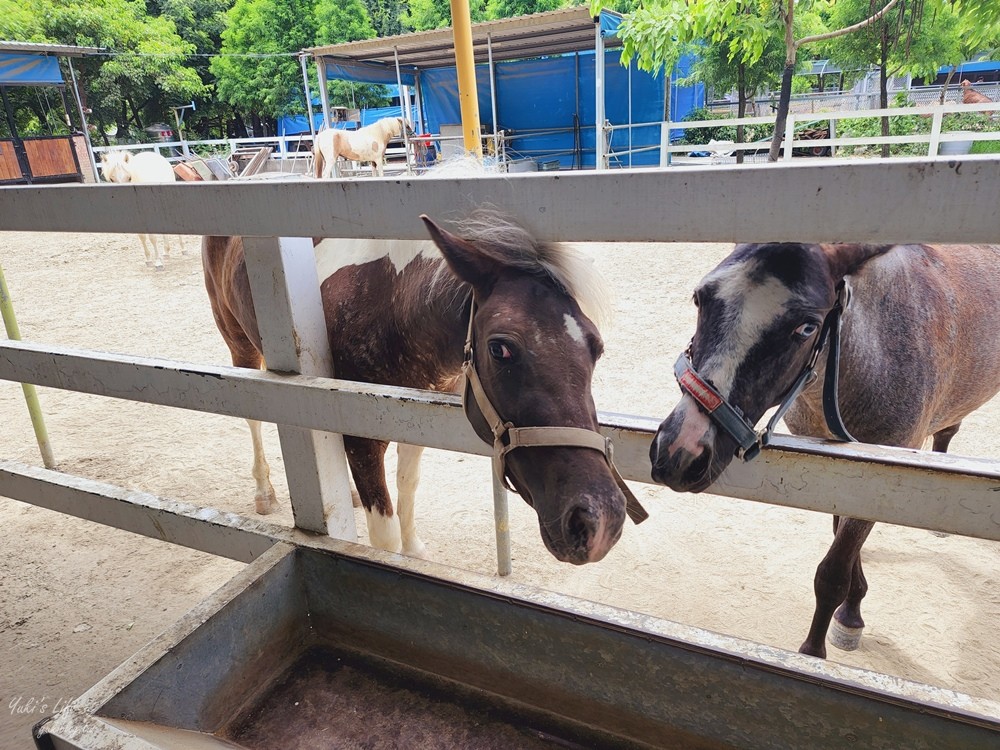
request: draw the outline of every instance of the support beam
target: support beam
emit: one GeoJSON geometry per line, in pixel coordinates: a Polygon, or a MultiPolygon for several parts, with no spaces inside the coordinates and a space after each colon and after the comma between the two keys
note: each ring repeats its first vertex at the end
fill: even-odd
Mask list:
{"type": "MultiPolygon", "coordinates": [[[[322,377],[333,376],[332,360],[321,300],[312,240],[305,238],[248,238],[244,242],[247,270],[266,363],[269,369],[322,377]]],[[[298,528],[327,533],[337,538],[353,541],[357,538],[343,439],[340,435],[279,424],[279,432],[295,523],[298,528]]]]}

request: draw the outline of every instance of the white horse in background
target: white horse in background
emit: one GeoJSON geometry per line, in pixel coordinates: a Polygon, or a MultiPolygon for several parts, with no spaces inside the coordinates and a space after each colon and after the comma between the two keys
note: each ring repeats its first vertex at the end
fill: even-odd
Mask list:
{"type": "MultiPolygon", "coordinates": [[[[128,151],[120,150],[101,153],[102,172],[107,181],[117,183],[163,183],[175,181],[176,176],[168,160],[157,152],[146,151],[134,154],[128,151]]],[[[163,270],[161,255],[156,239],[156,235],[139,234],[146,260],[146,264],[159,270],[163,270]]],[[[162,258],[169,258],[170,243],[167,235],[162,235],[163,252],[162,258]]],[[[183,238],[179,238],[182,254],[186,252],[183,243],[183,238]]]]}
{"type": "Polygon", "coordinates": [[[354,131],[338,129],[324,129],[315,136],[314,147],[314,169],[316,178],[340,177],[338,157],[359,162],[371,162],[373,175],[382,177],[386,148],[389,141],[402,135],[405,129],[408,135],[412,135],[413,131],[402,117],[382,118],[372,124],[354,131]]]}

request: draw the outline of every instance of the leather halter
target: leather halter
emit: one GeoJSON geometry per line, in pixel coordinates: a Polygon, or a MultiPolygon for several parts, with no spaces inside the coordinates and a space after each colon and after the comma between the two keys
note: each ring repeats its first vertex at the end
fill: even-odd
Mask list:
{"type": "Polygon", "coordinates": [[[782,398],[776,411],[763,430],[756,431],[740,409],[729,402],[704,378],[700,376],[694,368],[691,357],[691,344],[678,358],[674,367],[674,373],[682,390],[690,395],[708,414],[710,418],[737,442],[736,457],[748,462],[757,456],[762,448],[768,445],[775,427],[804,388],[816,379],[816,367],[821,351],[829,339],[828,358],[824,382],[823,400],[824,414],[828,428],[840,441],[857,442],[844,425],[840,412],[838,397],[841,317],[850,300],[850,289],[843,280],[836,286],[837,296],[833,306],[826,316],[809,358],[797,378],[782,398]]]}
{"type": "Polygon", "coordinates": [[[462,401],[465,414],[481,439],[493,445],[493,471],[509,491],[526,495],[513,485],[514,481],[507,471],[506,460],[509,453],[518,448],[533,447],[578,447],[596,450],[604,456],[616,482],[626,499],[626,512],[636,525],[647,519],[648,514],[625,483],[613,461],[613,444],[610,439],[592,430],[568,426],[551,426],[517,427],[510,422],[502,419],[490,401],[483,388],[474,363],[473,324],[476,308],[474,299],[470,305],[469,324],[462,367],[465,382],[462,401]],[[474,400],[491,431],[483,431],[469,415],[469,405],[474,400]]]}

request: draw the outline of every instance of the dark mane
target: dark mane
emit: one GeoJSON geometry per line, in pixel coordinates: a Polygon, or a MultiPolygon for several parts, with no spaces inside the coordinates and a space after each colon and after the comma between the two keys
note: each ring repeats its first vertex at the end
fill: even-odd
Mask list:
{"type": "Polygon", "coordinates": [[[603,280],[597,272],[591,259],[567,244],[538,242],[527,230],[499,211],[491,208],[479,208],[455,225],[457,233],[474,245],[482,252],[502,264],[535,275],[545,277],[576,300],[586,315],[600,328],[609,318],[609,295],[603,280]]]}

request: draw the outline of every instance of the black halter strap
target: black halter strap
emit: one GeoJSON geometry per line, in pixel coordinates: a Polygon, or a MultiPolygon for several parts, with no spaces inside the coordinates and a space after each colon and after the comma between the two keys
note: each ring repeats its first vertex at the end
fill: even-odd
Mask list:
{"type": "Polygon", "coordinates": [[[775,428],[802,390],[816,379],[816,365],[822,350],[829,340],[823,397],[824,414],[828,428],[839,439],[846,442],[857,442],[844,425],[840,412],[838,399],[840,340],[842,314],[850,299],[850,288],[842,281],[838,284],[835,303],[824,319],[823,325],[807,361],[797,378],[779,402],[778,408],[763,430],[757,431],[739,408],[729,403],[709,381],[699,375],[693,366],[690,345],[678,358],[674,366],[675,375],[682,390],[690,395],[708,414],[711,419],[737,442],[736,457],[748,462],[756,457],[769,442],[775,428]]]}

